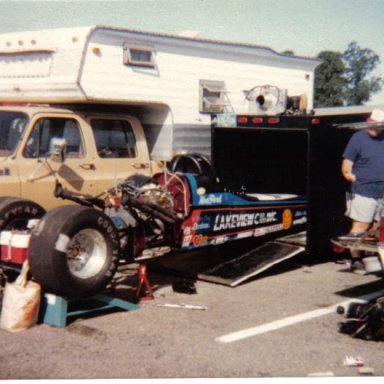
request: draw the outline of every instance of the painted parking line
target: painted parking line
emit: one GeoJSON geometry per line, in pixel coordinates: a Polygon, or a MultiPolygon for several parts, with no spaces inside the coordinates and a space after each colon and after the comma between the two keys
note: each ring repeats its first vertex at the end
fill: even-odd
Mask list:
{"type": "Polygon", "coordinates": [[[305,321],[324,316],[331,313],[335,313],[337,306],[347,306],[353,302],[359,302],[364,303],[384,295],[384,290],[380,290],[366,295],[361,296],[357,298],[350,299],[328,307],[315,310],[303,313],[254,327],[238,331],[225,335],[219,337],[214,340],[225,343],[230,343],[279,329],[305,321]]]}

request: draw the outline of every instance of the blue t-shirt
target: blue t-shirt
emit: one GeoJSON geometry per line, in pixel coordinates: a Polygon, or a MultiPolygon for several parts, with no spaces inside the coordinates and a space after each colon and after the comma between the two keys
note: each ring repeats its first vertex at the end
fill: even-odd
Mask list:
{"type": "Polygon", "coordinates": [[[343,157],[353,162],[352,172],[356,177],[356,181],[351,184],[351,188],[352,192],[364,196],[376,198],[380,198],[384,196],[384,139],[381,135],[377,138],[371,137],[366,130],[361,130],[353,134],[343,154],[343,157]]]}

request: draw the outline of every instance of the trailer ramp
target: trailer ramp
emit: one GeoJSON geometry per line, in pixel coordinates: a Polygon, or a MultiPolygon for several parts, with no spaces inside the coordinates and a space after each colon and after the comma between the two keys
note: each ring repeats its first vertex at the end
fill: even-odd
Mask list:
{"type": "Polygon", "coordinates": [[[297,235],[290,238],[290,236],[276,240],[268,242],[236,258],[218,265],[208,270],[198,274],[197,278],[201,280],[230,286],[234,287],[272,267],[274,265],[305,251],[305,245],[297,235]]]}

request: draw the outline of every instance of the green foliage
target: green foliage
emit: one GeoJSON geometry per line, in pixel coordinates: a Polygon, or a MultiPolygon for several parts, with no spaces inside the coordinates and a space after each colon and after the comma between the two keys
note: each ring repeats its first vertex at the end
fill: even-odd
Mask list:
{"type": "Polygon", "coordinates": [[[380,62],[379,56],[369,49],[361,49],[356,42],[351,42],[343,55],[343,57],[346,67],[345,73],[348,80],[348,84],[345,95],[345,100],[347,105],[360,105],[369,100],[372,93],[375,93],[381,90],[382,83],[382,79],[378,77],[369,77],[372,72],[380,62]]]}
{"type": "Polygon", "coordinates": [[[315,103],[316,107],[341,106],[343,105],[344,95],[344,90],[347,84],[346,78],[344,77],[345,67],[342,57],[342,54],[338,52],[328,51],[323,51],[318,54],[318,57],[324,61],[316,68],[315,75],[315,103]]]}
{"type": "Polygon", "coordinates": [[[329,51],[323,51],[319,53],[317,57],[323,60],[322,64],[318,66],[315,72],[315,107],[322,107],[352,105],[361,105],[370,100],[371,95],[381,90],[384,81],[379,77],[370,76],[380,62],[379,56],[369,49],[361,49],[356,42],[351,42],[344,53],[329,51]]]}

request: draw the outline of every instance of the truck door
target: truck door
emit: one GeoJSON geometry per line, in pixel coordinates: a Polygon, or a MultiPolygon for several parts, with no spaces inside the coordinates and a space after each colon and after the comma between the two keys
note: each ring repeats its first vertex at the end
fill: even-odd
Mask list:
{"type": "Polygon", "coordinates": [[[151,175],[149,155],[145,138],[141,125],[136,119],[124,117],[93,117],[90,121],[97,152],[96,167],[97,188],[99,192],[110,188],[118,181],[122,181],[131,175],[138,173],[151,175]]]}
{"type": "Polygon", "coordinates": [[[86,146],[82,129],[82,123],[76,116],[40,115],[31,122],[33,126],[21,152],[18,157],[21,185],[21,193],[23,197],[31,199],[40,204],[46,209],[51,209],[56,206],[62,205],[64,201],[54,198],[54,190],[56,177],[64,187],[76,192],[93,194],[95,186],[95,172],[92,163],[93,155],[90,148],[86,146]],[[50,161],[44,162],[49,152],[50,142],[53,137],[65,138],[67,143],[66,152],[66,161],[62,164],[50,161]]]}

